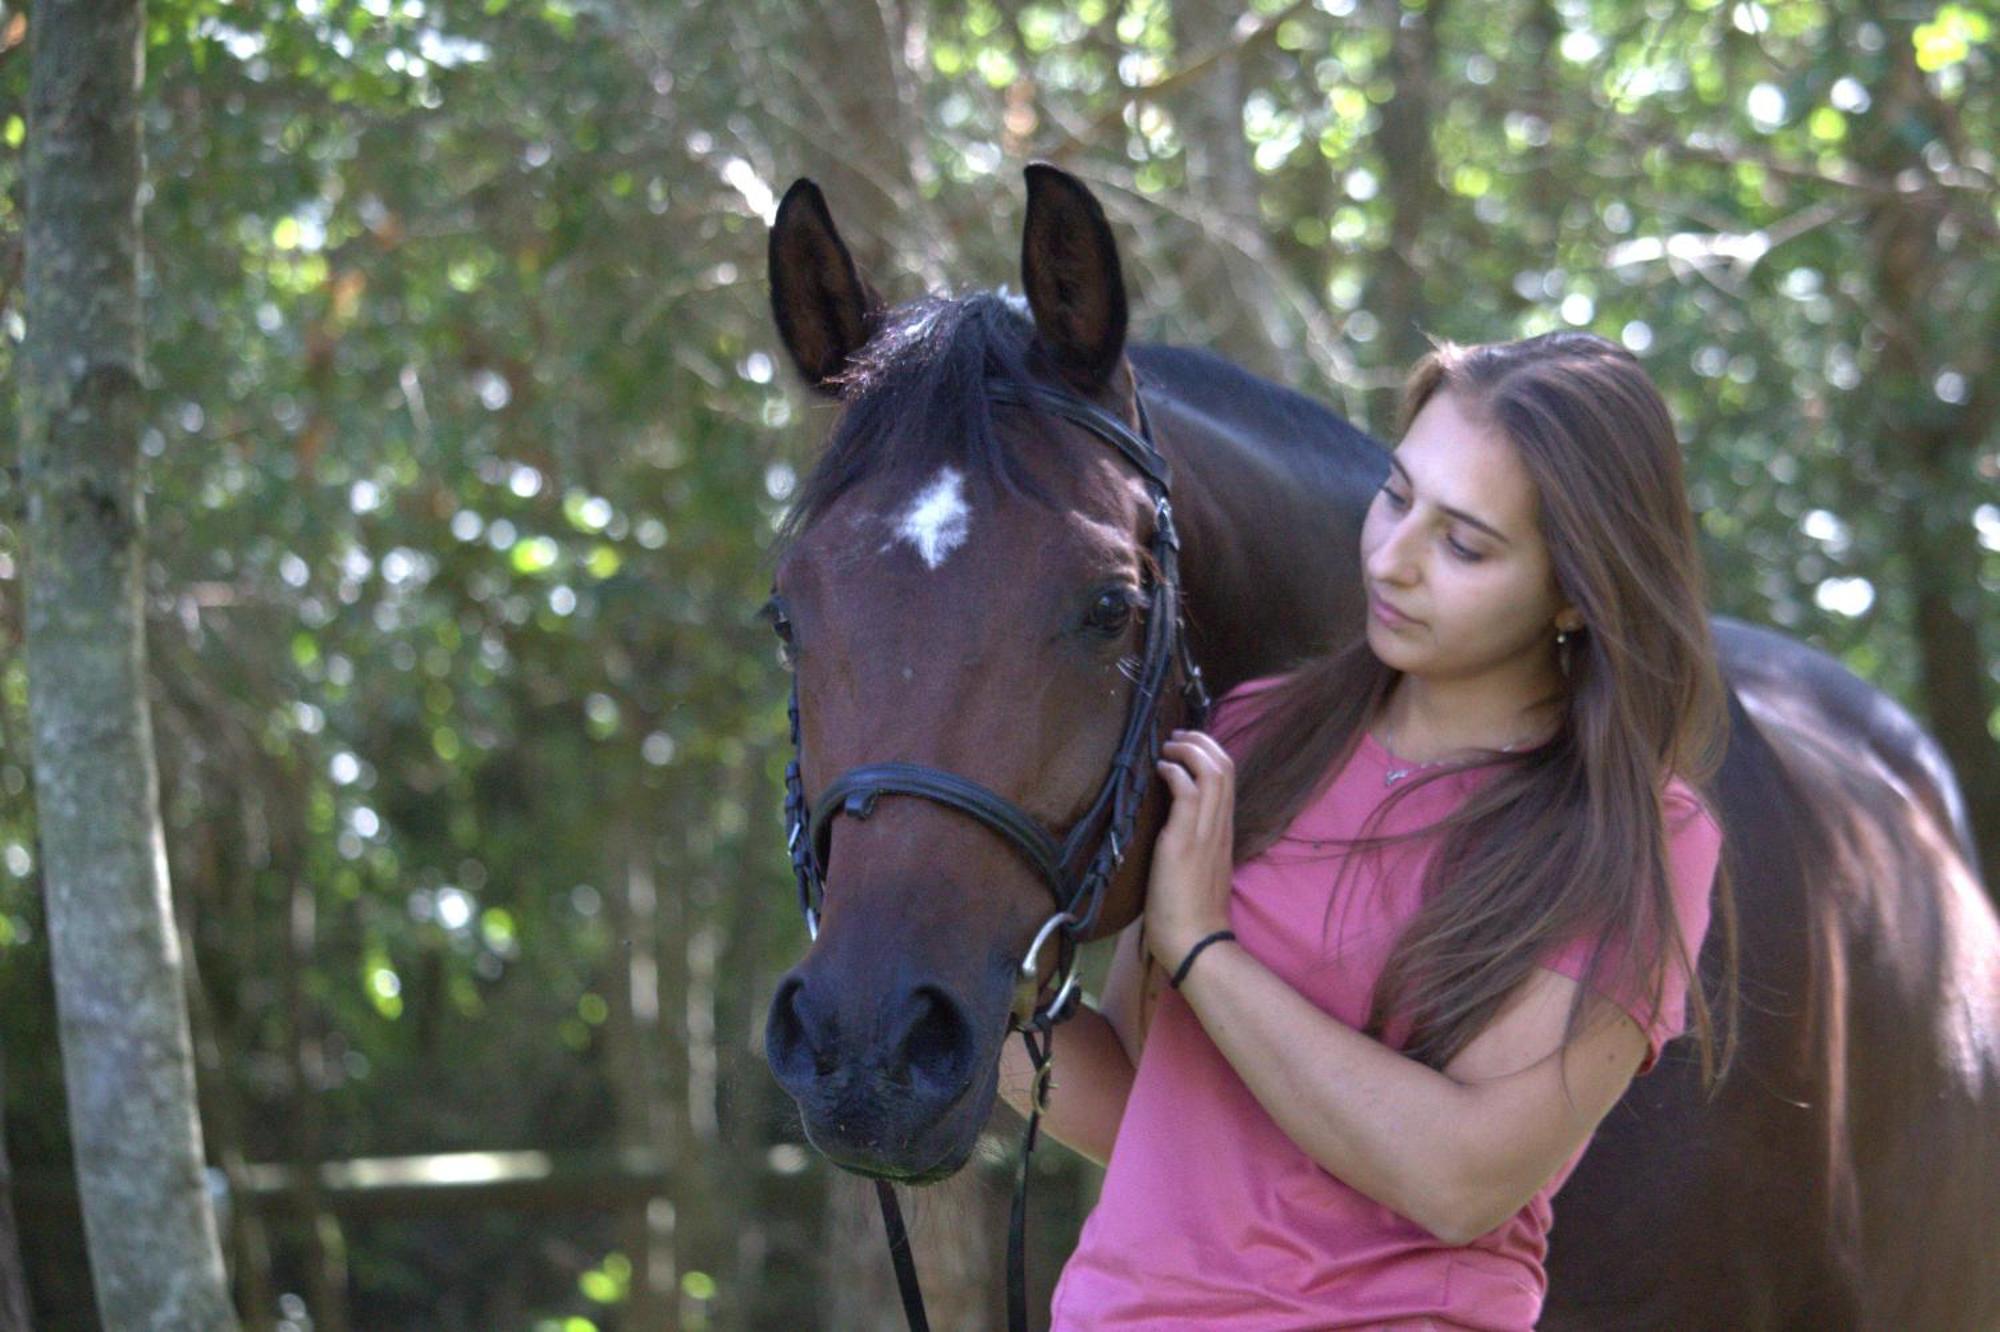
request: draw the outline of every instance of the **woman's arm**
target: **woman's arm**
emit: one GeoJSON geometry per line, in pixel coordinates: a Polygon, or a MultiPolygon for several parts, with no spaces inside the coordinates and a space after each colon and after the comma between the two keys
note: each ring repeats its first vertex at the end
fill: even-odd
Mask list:
{"type": "Polygon", "coordinates": [[[1584,1142],[1625,1089],[1646,1050],[1645,1037],[1628,1013],[1593,995],[1586,1000],[1586,1029],[1558,1056],[1574,979],[1538,968],[1498,1016],[1441,1073],[1402,1055],[1322,1012],[1239,946],[1226,940],[1205,950],[1180,990],[1237,1073],[1286,1134],[1326,1170],[1450,1244],[1466,1244],[1511,1217],[1584,1142]]]}
{"type": "MultiPolygon", "coordinates": [[[[1152,998],[1145,990],[1158,990],[1163,980],[1141,948],[1141,922],[1135,921],[1117,936],[1103,996],[1095,1010],[1081,1005],[1073,1018],[1056,1029],[1055,1060],[1049,1104],[1041,1125],[1051,1136],[1101,1166],[1106,1164],[1135,1074],[1152,998]],[[1122,1064],[1105,1045],[1099,1025],[1108,1026],[1122,1064]]],[[[1024,1119],[1029,1114],[1030,1062],[1019,1038],[1010,1033],[1002,1051],[999,1093],[1024,1119]]]]}
{"type": "Polygon", "coordinates": [[[1152,962],[1143,945],[1143,922],[1143,918],[1126,927],[1117,937],[1099,1009],[1110,1023],[1129,1059],[1136,1069],[1158,992],[1164,987],[1165,977],[1152,962]]]}
{"type": "MultiPolygon", "coordinates": [[[[1521,1207],[1584,1142],[1629,1083],[1647,1050],[1646,1037],[1630,1014],[1593,994],[1585,999],[1584,1029],[1565,1050],[1561,1043],[1577,981],[1539,967],[1442,1073],[1409,1059],[1319,1009],[1234,942],[1224,940],[1201,953],[1180,991],[1234,1070],[1291,1140],[1329,1172],[1449,1243],[1463,1244],[1497,1226],[1521,1207]]],[[[1196,941],[1228,921],[1233,831],[1233,761],[1212,736],[1176,731],[1159,766],[1175,800],[1155,847],[1147,902],[1148,944],[1166,968],[1180,965],[1196,941]]]]}
{"type": "MultiPolygon", "coordinates": [[[[1102,1167],[1108,1161],[1134,1077],[1134,1065],[1107,1016],[1086,1005],[1079,1005],[1075,1015],[1055,1029],[1052,1048],[1054,1061],[1048,1107],[1040,1120],[1040,1130],[1102,1167]]],[[[1010,1031],[1003,1045],[997,1086],[1003,1099],[1025,1118],[1029,1112],[1032,1066],[1019,1036],[1010,1031]]]]}

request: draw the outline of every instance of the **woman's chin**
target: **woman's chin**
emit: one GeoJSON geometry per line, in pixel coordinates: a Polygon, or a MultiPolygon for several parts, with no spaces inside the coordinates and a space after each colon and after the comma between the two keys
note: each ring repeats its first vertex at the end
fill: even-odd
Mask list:
{"type": "Polygon", "coordinates": [[[1423,654],[1416,651],[1405,635],[1381,623],[1372,616],[1367,620],[1366,637],[1369,646],[1380,662],[1392,669],[1408,674],[1417,673],[1422,664],[1423,654]]]}

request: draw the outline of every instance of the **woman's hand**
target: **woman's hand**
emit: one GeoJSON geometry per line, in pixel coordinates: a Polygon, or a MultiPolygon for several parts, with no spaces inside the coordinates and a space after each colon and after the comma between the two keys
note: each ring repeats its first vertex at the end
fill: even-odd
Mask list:
{"type": "Polygon", "coordinates": [[[1232,876],[1233,816],[1235,798],[1233,761],[1214,738],[1203,732],[1176,729],[1164,746],[1156,767],[1172,794],[1172,808],[1154,846],[1145,911],[1145,935],[1149,950],[1171,974],[1201,937],[1230,925],[1227,908],[1232,876]]]}

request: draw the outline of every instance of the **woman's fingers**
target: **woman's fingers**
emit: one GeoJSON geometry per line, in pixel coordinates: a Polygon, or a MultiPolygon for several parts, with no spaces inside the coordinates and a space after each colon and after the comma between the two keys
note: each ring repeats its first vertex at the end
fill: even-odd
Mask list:
{"type": "Polygon", "coordinates": [[[1214,771],[1226,773],[1233,772],[1233,760],[1227,752],[1214,738],[1200,732],[1174,734],[1163,746],[1178,746],[1190,756],[1197,756],[1201,762],[1214,771]]]}
{"type": "Polygon", "coordinates": [[[1197,744],[1184,740],[1180,745],[1184,762],[1196,780],[1193,838],[1197,845],[1205,845],[1214,836],[1215,810],[1223,784],[1222,776],[1212,757],[1197,744]]]}
{"type": "Polygon", "coordinates": [[[1175,828],[1192,826],[1198,801],[1198,786],[1194,777],[1179,763],[1163,758],[1155,764],[1173,796],[1166,824],[1175,828]]]}
{"type": "Polygon", "coordinates": [[[1169,743],[1180,741],[1188,744],[1211,759],[1217,767],[1226,770],[1233,769],[1233,761],[1227,752],[1216,738],[1204,731],[1175,729],[1170,735],[1169,743]]]}
{"type": "Polygon", "coordinates": [[[1183,788],[1175,786],[1176,804],[1191,803],[1193,817],[1192,840],[1199,845],[1216,839],[1223,819],[1230,813],[1233,802],[1233,763],[1212,739],[1198,732],[1175,732],[1175,738],[1164,743],[1161,749],[1187,771],[1194,800],[1185,802],[1179,800],[1183,788]]]}
{"type": "Polygon", "coordinates": [[[1205,746],[1193,736],[1176,736],[1165,741],[1162,746],[1162,753],[1171,752],[1192,767],[1198,765],[1210,771],[1221,771],[1233,765],[1227,754],[1212,742],[1205,746]]]}
{"type": "Polygon", "coordinates": [[[1233,759],[1213,741],[1201,742],[1207,738],[1176,737],[1168,740],[1162,745],[1162,752],[1177,758],[1192,770],[1223,776],[1233,774],[1233,759]]]}

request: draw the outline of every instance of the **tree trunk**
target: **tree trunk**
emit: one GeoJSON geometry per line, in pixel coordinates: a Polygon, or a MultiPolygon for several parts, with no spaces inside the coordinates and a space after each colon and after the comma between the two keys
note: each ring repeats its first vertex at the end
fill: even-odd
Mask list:
{"type": "Polygon", "coordinates": [[[277,1305],[272,1285],[269,1238],[262,1216],[250,1205],[243,1115],[239,1093],[230,1081],[231,1051],[192,948],[193,931],[184,921],[180,936],[187,958],[191,1032],[200,1076],[198,1080],[199,1104],[210,1147],[227,1182],[231,1204],[222,1220],[228,1234],[228,1252],[233,1260],[231,1275],[239,1312],[245,1315],[247,1328],[260,1332],[271,1325],[277,1305]]]}
{"type": "MultiPolygon", "coordinates": [[[[1990,382],[1999,317],[1982,333],[1937,318],[1941,295],[1951,286],[1950,259],[1936,243],[1949,205],[1935,187],[1928,197],[1885,196],[1866,215],[1877,321],[1883,333],[1874,396],[1881,414],[1881,432],[1894,452],[1890,465],[1907,478],[1894,531],[1909,582],[1922,704],[1931,731],[1949,757],[1964,795],[1988,892],[2000,900],[2000,747],[1989,727],[1995,701],[1980,631],[1979,554],[1971,510],[1980,492],[1974,455],[2000,415],[2000,400],[1990,382]],[[1945,366],[1955,366],[1979,391],[1955,408],[1940,402],[1930,386],[1945,366]]],[[[1914,63],[1913,19],[1882,9],[1872,15],[1890,34],[1883,77],[1872,90],[1876,108],[1857,140],[1857,157],[1882,181],[1926,171],[1922,150],[1949,120],[1914,63]]]]}
{"type": "Polygon", "coordinates": [[[4,1118],[5,1090],[4,1061],[0,1061],[0,1332],[28,1332],[31,1327],[24,1269],[18,1241],[18,1230],[12,1203],[12,1178],[8,1155],[5,1149],[4,1118]]]}
{"type": "Polygon", "coordinates": [[[761,835],[771,851],[748,862],[753,869],[724,893],[716,918],[724,941],[716,972],[724,988],[718,996],[719,1145],[712,1158],[717,1224],[733,1240],[726,1270],[735,1274],[731,1287],[737,1294],[732,1327],[769,1326],[769,1316],[759,1320],[757,1296],[791,1279],[792,1273],[772,1270],[773,1231],[805,1221],[805,1207],[784,1216],[759,1204],[766,1182],[770,1127],[788,1119],[790,1102],[771,1074],[763,1052],[765,1023],[780,967],[773,963],[786,951],[769,942],[773,930],[789,944],[806,936],[798,916],[773,889],[789,871],[775,832],[781,825],[778,783],[768,776],[772,766],[761,747],[752,753],[745,796],[746,824],[753,846],[761,835]]]}
{"type": "Polygon", "coordinates": [[[922,187],[934,173],[925,151],[912,77],[905,64],[911,16],[892,3],[853,3],[849,0],[821,0],[794,11],[820,53],[809,91],[821,118],[798,144],[800,165],[822,185],[863,272],[880,281],[912,262],[926,288],[946,286],[949,254],[937,248],[950,233],[922,187]],[[935,239],[928,254],[909,241],[918,236],[935,239]]]}
{"type": "MultiPolygon", "coordinates": [[[[670,1152],[674,1141],[663,1086],[666,1061],[658,942],[660,907],[651,840],[645,833],[645,820],[628,812],[619,819],[610,841],[605,899],[614,942],[601,986],[609,1002],[605,1036],[617,1145],[624,1152],[659,1156],[670,1152]]],[[[678,1284],[675,1209],[664,1197],[636,1200],[619,1213],[620,1244],[632,1264],[628,1298],[618,1324],[631,1332],[659,1332],[680,1325],[674,1303],[678,1284]]],[[[690,1165],[684,1156],[671,1159],[677,1179],[690,1165]]]]}
{"type": "MultiPolygon", "coordinates": [[[[1293,340],[1277,302],[1266,298],[1269,268],[1278,262],[1261,215],[1262,186],[1242,124],[1247,83],[1240,55],[1214,61],[1173,100],[1185,149],[1189,189],[1247,242],[1244,250],[1214,244],[1199,246],[1181,261],[1189,271],[1185,283],[1201,318],[1202,345],[1259,374],[1281,378],[1297,374],[1301,366],[1284,364],[1279,348],[1293,340]]],[[[1240,42],[1234,7],[1191,5],[1173,11],[1181,65],[1208,57],[1240,42]]]]}
{"type": "MultiPolygon", "coordinates": [[[[1439,59],[1437,24],[1443,20],[1444,0],[1435,0],[1423,10],[1388,3],[1383,20],[1393,37],[1386,68],[1393,87],[1390,99],[1382,105],[1376,138],[1389,216],[1389,238],[1360,307],[1378,319],[1385,363],[1404,372],[1427,351],[1426,329],[1429,313],[1423,290],[1423,274],[1430,266],[1421,246],[1426,225],[1442,215],[1442,194],[1437,181],[1437,159],[1431,136],[1436,114],[1431,90],[1437,79],[1439,59]]],[[[1387,386],[1371,396],[1370,424],[1380,435],[1394,434],[1399,390],[1387,386]]]]}
{"type": "Polygon", "coordinates": [[[317,899],[313,885],[300,876],[291,883],[286,935],[289,957],[284,979],[284,1001],[292,1055],[290,1154],[302,1177],[304,1266],[308,1306],[316,1332],[347,1332],[347,1248],[344,1230],[336,1213],[327,1205],[320,1189],[318,1167],[325,1157],[325,1109],[321,1091],[328,1083],[321,1017],[306,984],[320,953],[317,899]]]}
{"type": "Polygon", "coordinates": [[[61,1044],[85,1226],[101,1315],[109,1328],[234,1328],[214,1215],[205,1187],[189,1030],[169,895],[144,673],[142,510],[136,465],[143,414],[138,275],[143,4],[138,0],[43,0],[32,18],[26,245],[27,330],[22,363],[23,470],[28,498],[27,652],[38,815],[61,1044]]]}

